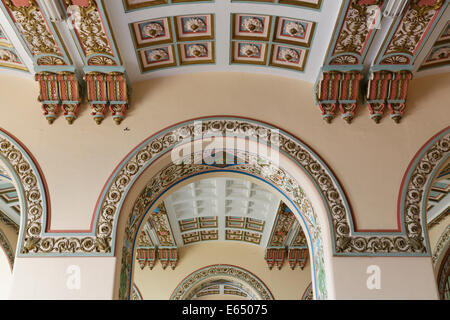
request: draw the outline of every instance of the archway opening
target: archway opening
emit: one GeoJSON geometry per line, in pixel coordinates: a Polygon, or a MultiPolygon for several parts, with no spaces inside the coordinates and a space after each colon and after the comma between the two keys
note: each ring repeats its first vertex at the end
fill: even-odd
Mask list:
{"type": "Polygon", "coordinates": [[[307,238],[300,222],[301,218],[292,211],[282,200],[282,196],[269,185],[249,176],[228,172],[215,172],[187,180],[183,186],[167,193],[155,208],[149,212],[140,230],[135,248],[133,274],[133,286],[139,288],[140,296],[144,299],[205,299],[230,298],[230,294],[239,299],[300,299],[315,276],[311,266],[311,261],[307,238]],[[273,295],[263,293],[272,291],[273,295]],[[221,266],[216,269],[211,265],[221,266]]]}

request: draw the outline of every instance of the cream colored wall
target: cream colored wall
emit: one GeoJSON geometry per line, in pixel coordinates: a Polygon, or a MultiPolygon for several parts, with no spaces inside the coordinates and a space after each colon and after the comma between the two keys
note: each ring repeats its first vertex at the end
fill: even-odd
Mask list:
{"type": "Polygon", "coordinates": [[[120,160],[134,147],[144,139],[162,128],[187,119],[210,115],[236,115],[267,121],[294,134],[313,148],[328,163],[342,183],[352,205],[359,228],[396,228],[396,201],[402,177],[411,159],[421,146],[434,134],[448,125],[448,105],[444,102],[450,100],[450,74],[422,78],[411,82],[407,115],[399,126],[386,117],[379,126],[369,120],[367,108],[362,107],[358,110],[359,115],[351,126],[337,118],[330,126],[321,119],[319,109],[313,105],[313,84],[271,76],[239,73],[200,73],[156,79],[134,84],[131,108],[126,119],[121,126],[116,126],[109,115],[101,126],[97,126],[91,118],[87,105],[83,105],[79,119],[70,127],[61,116],[52,126],[47,124],[37,100],[38,86],[33,80],[0,75],[1,115],[0,126],[19,138],[31,151],[41,165],[49,186],[52,211],[51,229],[89,229],[95,203],[106,180],[120,160]]]}
{"type": "Polygon", "coordinates": [[[298,268],[292,270],[286,262],[280,271],[276,267],[270,271],[264,259],[264,248],[255,245],[247,244],[242,242],[234,243],[229,241],[223,242],[215,241],[211,241],[183,247],[179,251],[180,259],[177,267],[173,270],[169,267],[165,270],[163,270],[159,260],[152,271],[147,267],[141,270],[137,263],[134,266],[134,283],[136,284],[145,300],[160,299],[165,300],[169,299],[174,290],[186,276],[199,269],[214,264],[228,264],[240,267],[249,271],[261,279],[270,290],[275,299],[292,300],[297,300],[301,298],[308,285],[311,283],[311,273],[309,261],[306,267],[302,270],[298,268]]]}

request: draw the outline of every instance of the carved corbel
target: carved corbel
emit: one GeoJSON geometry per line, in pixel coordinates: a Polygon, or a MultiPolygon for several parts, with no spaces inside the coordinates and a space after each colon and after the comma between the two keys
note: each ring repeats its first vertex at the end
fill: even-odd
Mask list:
{"type": "Polygon", "coordinates": [[[406,100],[408,89],[409,82],[412,78],[412,73],[409,71],[401,71],[397,72],[394,72],[392,80],[390,81],[389,96],[387,101],[391,119],[392,119],[397,123],[399,123],[403,116],[406,105],[406,100]]]}

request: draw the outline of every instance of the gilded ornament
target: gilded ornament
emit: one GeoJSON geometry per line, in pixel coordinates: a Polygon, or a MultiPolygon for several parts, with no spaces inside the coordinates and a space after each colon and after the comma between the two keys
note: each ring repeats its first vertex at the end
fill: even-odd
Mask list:
{"type": "Polygon", "coordinates": [[[160,25],[162,24],[155,22],[151,22],[153,23],[146,24],[142,29],[142,33],[145,37],[154,38],[164,34],[164,28],[160,25]]]}
{"type": "Polygon", "coordinates": [[[247,17],[242,23],[242,27],[249,32],[261,32],[263,29],[263,24],[261,20],[255,17],[247,17]]]}

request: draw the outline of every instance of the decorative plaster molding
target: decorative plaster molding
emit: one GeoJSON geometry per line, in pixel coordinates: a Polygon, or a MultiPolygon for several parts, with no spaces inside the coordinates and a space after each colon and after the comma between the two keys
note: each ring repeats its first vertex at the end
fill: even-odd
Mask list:
{"type": "Polygon", "coordinates": [[[133,284],[133,292],[131,296],[131,299],[129,300],[144,300],[141,293],[136,284],[133,284]]]}
{"type": "Polygon", "coordinates": [[[301,300],[314,300],[312,288],[312,284],[313,283],[309,284],[302,297],[301,300]]]}
{"type": "MultiPolygon", "coordinates": [[[[342,255],[425,255],[429,253],[424,240],[424,228],[422,221],[425,187],[431,176],[431,172],[443,158],[449,157],[450,128],[447,128],[423,149],[406,175],[405,182],[402,188],[401,204],[399,213],[402,224],[402,231],[394,234],[380,235],[372,232],[354,234],[352,220],[346,198],[336,180],[320,158],[298,140],[283,132],[280,133],[280,151],[289,156],[303,170],[308,173],[322,195],[330,220],[334,242],[334,254],[342,255]]],[[[43,227],[42,203],[27,215],[27,222],[24,226],[26,236],[21,241],[21,253],[33,252],[42,254],[53,253],[77,254],[84,253],[96,253],[111,254],[111,242],[121,204],[134,180],[162,153],[168,152],[179,142],[186,138],[194,138],[194,122],[190,121],[171,128],[147,140],[136,149],[127,160],[121,164],[112,176],[100,199],[94,232],[91,236],[76,236],[66,237],[58,235],[48,235],[44,237],[41,234],[43,227]]],[[[262,123],[238,118],[205,118],[203,122],[203,134],[227,134],[232,136],[249,135],[265,140],[271,137],[266,135],[271,127],[262,123]]],[[[0,150],[4,155],[13,147],[10,143],[6,143],[0,150]]]]}

